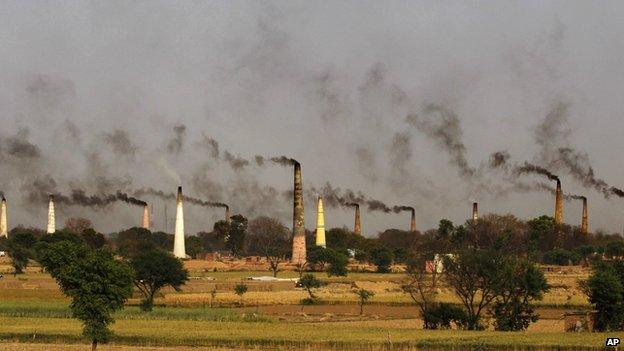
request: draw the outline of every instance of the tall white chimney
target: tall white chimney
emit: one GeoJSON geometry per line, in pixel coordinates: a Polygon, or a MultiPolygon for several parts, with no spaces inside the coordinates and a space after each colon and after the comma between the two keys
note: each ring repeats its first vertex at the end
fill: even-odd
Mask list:
{"type": "Polygon", "coordinates": [[[177,194],[176,215],[175,224],[174,243],[174,247],[173,252],[174,256],[182,259],[186,258],[185,245],[184,222],[183,206],[183,202],[182,187],[179,185],[177,194]]]}
{"type": "Polygon", "coordinates": [[[47,228],[47,232],[48,234],[52,234],[56,232],[55,215],[54,195],[50,195],[49,198],[48,219],[47,228]]]}
{"type": "Polygon", "coordinates": [[[8,237],[7,213],[7,203],[5,198],[3,194],[2,197],[0,205],[0,236],[8,237]]]}

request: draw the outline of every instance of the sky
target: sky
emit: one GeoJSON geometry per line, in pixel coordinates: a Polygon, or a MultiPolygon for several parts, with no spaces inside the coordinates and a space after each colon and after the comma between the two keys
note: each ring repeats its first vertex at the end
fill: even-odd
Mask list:
{"type": "MultiPolygon", "coordinates": [[[[546,168],[561,177],[565,192],[589,197],[590,230],[622,231],[624,198],[604,195],[587,175],[619,188],[624,186],[621,171],[624,155],[622,139],[624,100],[619,97],[623,87],[624,4],[617,1],[402,1],[67,1],[63,2],[3,1],[0,7],[0,187],[9,203],[9,225],[45,226],[47,206],[45,192],[69,195],[77,189],[94,196],[150,189],[171,193],[181,184],[186,195],[229,204],[234,212],[252,218],[266,214],[292,226],[292,169],[267,162],[259,167],[254,157],[290,156],[302,163],[307,229],[314,229],[316,210],[315,197],[327,183],[342,193],[350,190],[389,205],[414,206],[419,230],[434,228],[442,217],[462,224],[470,215],[473,200],[479,202],[481,213],[511,213],[525,220],[554,211],[554,197],[547,191],[517,186],[549,181],[538,175],[515,175],[512,169],[526,161],[546,168]],[[506,152],[506,167],[490,167],[493,152],[506,152]],[[572,151],[576,167],[562,161],[561,147],[572,151]]],[[[71,217],[88,217],[99,231],[111,232],[140,224],[142,208],[117,201],[106,207],[57,204],[58,224],[71,217]]],[[[409,229],[409,214],[362,209],[362,228],[367,237],[387,228],[409,229]]],[[[185,204],[186,232],[210,231],[215,220],[223,219],[223,209],[185,204]]],[[[175,202],[150,195],[141,196],[152,205],[155,230],[172,229],[175,202]]],[[[353,209],[326,205],[326,227],[353,226],[353,209]]],[[[563,217],[568,224],[580,224],[581,202],[567,201],[563,217]]]]}

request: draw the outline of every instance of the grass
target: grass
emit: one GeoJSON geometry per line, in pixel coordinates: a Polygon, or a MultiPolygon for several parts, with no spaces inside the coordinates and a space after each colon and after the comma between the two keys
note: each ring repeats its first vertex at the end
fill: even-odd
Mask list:
{"type": "MultiPolygon", "coordinates": [[[[512,333],[485,331],[477,332],[450,330],[431,331],[419,329],[419,322],[412,320],[389,320],[319,323],[291,323],[279,325],[272,323],[247,323],[228,321],[223,322],[186,320],[128,320],[120,319],[114,325],[114,343],[127,345],[194,346],[281,348],[346,349],[385,349],[391,342],[394,349],[432,348],[441,350],[492,349],[540,350],[555,349],[562,350],[601,349],[607,334],[601,333],[572,333],[516,332],[512,333]]],[[[80,343],[81,326],[76,320],[53,318],[22,318],[0,317],[0,338],[8,341],[68,343],[80,343]]]]}
{"type": "MultiPolygon", "coordinates": [[[[264,322],[271,322],[276,319],[270,317],[223,308],[185,308],[163,307],[154,307],[153,311],[147,313],[134,306],[129,306],[114,314],[114,318],[118,320],[180,320],[203,321],[217,321],[264,322]]],[[[0,316],[18,318],[52,318],[71,319],[71,313],[67,303],[49,302],[51,303],[31,302],[2,301],[0,304],[0,316]]]]}

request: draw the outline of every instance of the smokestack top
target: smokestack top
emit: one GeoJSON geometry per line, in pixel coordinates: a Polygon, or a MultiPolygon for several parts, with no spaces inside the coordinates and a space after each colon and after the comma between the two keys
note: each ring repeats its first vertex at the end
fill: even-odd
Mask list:
{"type": "Polygon", "coordinates": [[[182,194],[182,186],[178,186],[177,192],[178,194],[182,194]]]}
{"type": "Polygon", "coordinates": [[[54,196],[55,198],[54,194],[50,194],[49,197],[49,201],[54,201],[54,196]]]}
{"type": "Polygon", "coordinates": [[[556,176],[554,176],[557,183],[557,187],[561,187],[561,183],[560,179],[556,176]]]}
{"type": "Polygon", "coordinates": [[[6,199],[3,193],[1,196],[1,200],[2,202],[6,202],[6,199]]]}

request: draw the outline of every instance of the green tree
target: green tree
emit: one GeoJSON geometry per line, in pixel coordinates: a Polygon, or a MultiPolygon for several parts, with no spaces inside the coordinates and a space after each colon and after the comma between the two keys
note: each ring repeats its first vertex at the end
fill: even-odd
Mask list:
{"type": "Polygon", "coordinates": [[[377,272],[382,273],[386,273],[390,272],[390,267],[394,259],[392,250],[384,246],[380,246],[372,251],[370,255],[372,263],[377,266],[377,272]]]}
{"type": "Polygon", "coordinates": [[[125,258],[132,258],[143,252],[153,250],[155,247],[151,237],[152,235],[150,231],[144,228],[138,227],[133,227],[126,230],[119,232],[115,241],[118,253],[125,258]]]}
{"type": "Polygon", "coordinates": [[[157,249],[141,253],[135,257],[130,262],[134,272],[134,284],[144,296],[141,305],[142,311],[151,311],[153,307],[153,303],[155,295],[161,288],[168,286],[177,291],[188,281],[188,272],[184,267],[181,261],[168,252],[157,249]]]}
{"type": "Polygon", "coordinates": [[[276,219],[265,217],[259,217],[249,222],[249,238],[247,248],[247,254],[264,256],[269,264],[269,268],[272,272],[275,278],[279,270],[279,266],[286,258],[290,252],[291,248],[290,239],[290,233],[289,229],[276,219]]]}
{"type": "Polygon", "coordinates": [[[611,331],[622,330],[624,327],[624,286],[623,282],[624,270],[621,262],[617,264],[602,262],[598,262],[594,266],[591,274],[587,281],[582,282],[581,286],[584,292],[588,297],[590,302],[597,313],[594,320],[594,328],[598,331],[611,331]]]}
{"type": "Polygon", "coordinates": [[[501,274],[500,268],[504,263],[505,255],[501,253],[495,248],[490,248],[485,250],[469,249],[465,249],[460,251],[451,257],[445,256],[443,260],[446,281],[452,288],[466,310],[467,316],[465,328],[471,330],[479,330],[485,328],[480,322],[482,313],[498,295],[500,290],[501,274]]]}
{"type": "Polygon", "coordinates": [[[560,265],[577,264],[581,259],[580,255],[575,252],[570,251],[563,249],[553,249],[553,250],[546,252],[543,257],[543,262],[546,264],[556,265],[560,265]]]}
{"type": "Polygon", "coordinates": [[[317,297],[314,294],[313,290],[320,287],[321,285],[321,281],[312,274],[307,273],[309,274],[305,274],[299,279],[298,284],[306,290],[309,296],[309,300],[311,301],[316,300],[317,297]]]}
{"type": "Polygon", "coordinates": [[[327,272],[328,276],[347,276],[348,273],[347,268],[348,260],[348,256],[341,252],[329,249],[325,249],[327,254],[327,257],[329,265],[327,268],[327,272]]]}
{"type": "Polygon", "coordinates": [[[245,243],[245,240],[247,233],[248,220],[242,215],[235,215],[231,217],[231,221],[229,225],[229,229],[228,236],[226,242],[226,249],[230,251],[235,256],[239,256],[243,251],[245,243]]]}
{"type": "Polygon", "coordinates": [[[356,295],[357,293],[360,307],[360,315],[364,314],[363,313],[363,307],[366,302],[371,298],[374,297],[375,293],[371,291],[363,289],[360,289],[356,290],[356,295]]]}
{"type": "Polygon", "coordinates": [[[7,254],[12,260],[12,265],[14,269],[14,275],[23,274],[30,258],[33,258],[33,253],[32,249],[37,241],[34,235],[29,232],[20,232],[8,238],[7,247],[7,254]]]}
{"type": "Polygon", "coordinates": [[[624,255],[624,241],[620,240],[615,240],[607,243],[605,247],[605,253],[608,257],[615,258],[623,257],[624,255]]]}
{"type": "Polygon", "coordinates": [[[495,319],[494,326],[495,330],[506,331],[517,331],[526,330],[530,323],[537,321],[538,316],[535,312],[532,302],[536,300],[541,300],[544,292],[548,291],[549,287],[543,274],[534,264],[524,260],[513,258],[509,258],[502,265],[498,266],[501,272],[499,276],[499,286],[496,300],[491,312],[495,319]]]}
{"type": "Polygon", "coordinates": [[[114,321],[112,314],[116,311],[122,309],[125,302],[132,293],[132,271],[128,265],[120,261],[115,260],[112,253],[104,249],[92,250],[86,245],[65,241],[44,245],[38,255],[40,262],[57,282],[63,293],[72,299],[70,306],[73,317],[83,321],[83,335],[92,342],[92,350],[96,350],[98,343],[106,343],[112,334],[108,326],[114,321]]]}
{"type": "Polygon", "coordinates": [[[107,241],[103,234],[97,232],[92,228],[87,228],[79,234],[87,245],[93,249],[103,248],[102,247],[107,244],[107,241]]]}
{"type": "Polygon", "coordinates": [[[186,252],[190,257],[195,258],[199,254],[203,252],[204,252],[202,240],[197,236],[188,236],[185,240],[185,246],[186,252]]]}
{"type": "Polygon", "coordinates": [[[240,298],[240,304],[242,307],[243,303],[243,296],[248,290],[248,286],[245,284],[241,282],[242,283],[238,283],[234,288],[234,291],[236,295],[238,295],[240,298]]]}

